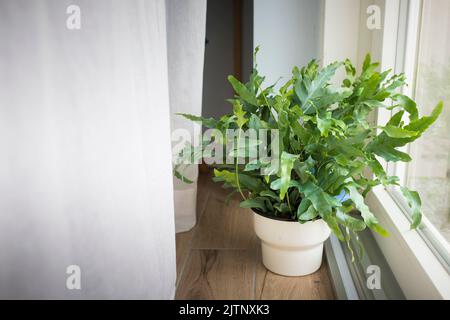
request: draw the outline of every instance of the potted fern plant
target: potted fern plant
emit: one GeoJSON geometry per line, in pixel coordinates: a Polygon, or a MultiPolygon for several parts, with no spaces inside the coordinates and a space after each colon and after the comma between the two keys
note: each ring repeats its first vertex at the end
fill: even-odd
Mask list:
{"type": "MultiPolygon", "coordinates": [[[[262,89],[264,78],[258,74],[256,63],[248,83],[243,84],[230,75],[229,80],[236,94],[230,101],[233,106],[233,111],[219,119],[206,119],[192,115],[183,114],[183,116],[213,130],[197,147],[187,146],[182,151],[174,171],[177,177],[189,183],[183,176],[183,163],[195,161],[202,157],[227,158],[233,160],[222,163],[214,162],[214,180],[242,196],[241,207],[253,209],[255,232],[261,240],[263,263],[270,270],[281,275],[294,276],[311,274],[321,266],[324,242],[332,232],[342,241],[348,241],[367,227],[382,236],[388,236],[388,232],[382,227],[364,202],[364,198],[373,187],[379,185],[398,185],[398,178],[387,174],[378,159],[383,159],[389,162],[409,162],[411,157],[398,149],[416,140],[435,122],[444,106],[440,102],[429,116],[419,117],[416,102],[396,90],[405,84],[405,75],[390,75],[390,71],[377,72],[378,63],[371,63],[371,55],[367,55],[359,74],[349,60],[333,63],[321,69],[315,61],[300,69],[295,67],[289,80],[276,91],[274,85],[262,89]],[[367,120],[369,114],[378,107],[392,110],[392,118],[383,126],[376,126],[367,120]],[[252,137],[241,132],[252,130],[276,130],[278,136],[270,138],[252,137]],[[346,78],[339,87],[329,83],[338,68],[345,68],[346,78]],[[256,147],[273,157],[271,162],[267,157],[251,158],[251,149],[256,147]],[[220,148],[230,145],[231,140],[233,146],[221,155],[220,148]],[[231,137],[226,133],[231,130],[239,131],[231,137]],[[213,141],[214,147],[207,148],[213,141]],[[266,140],[264,146],[260,140],[266,140]]],[[[421,202],[418,193],[402,187],[402,191],[412,210],[412,228],[416,228],[421,222],[421,202]]]]}

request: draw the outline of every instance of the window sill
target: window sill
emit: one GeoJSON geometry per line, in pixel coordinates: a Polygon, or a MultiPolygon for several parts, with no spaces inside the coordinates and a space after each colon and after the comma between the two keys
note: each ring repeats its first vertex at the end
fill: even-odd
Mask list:
{"type": "Polygon", "coordinates": [[[376,187],[366,198],[367,204],[377,217],[380,223],[387,228],[390,233],[390,237],[384,238],[376,234],[374,236],[407,299],[450,299],[450,276],[439,260],[420,235],[415,231],[410,229],[410,222],[388,192],[382,187],[376,187]]]}

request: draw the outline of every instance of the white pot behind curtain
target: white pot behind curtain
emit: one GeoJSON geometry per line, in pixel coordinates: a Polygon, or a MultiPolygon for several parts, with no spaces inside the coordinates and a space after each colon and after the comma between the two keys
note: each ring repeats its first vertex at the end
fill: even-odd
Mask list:
{"type": "Polygon", "coordinates": [[[55,0],[24,1],[20,0],[1,0],[0,5],[0,279],[0,298],[148,298],[167,299],[173,296],[176,278],[170,138],[170,119],[168,93],[165,6],[164,0],[78,0],[74,2],[81,8],[81,30],[66,29],[66,8],[75,1],[55,0]],[[77,264],[81,269],[81,290],[67,290],[66,285],[66,267],[77,264]]]}
{"type": "MultiPolygon", "coordinates": [[[[172,117],[172,130],[183,128],[189,130],[192,138],[194,134],[194,124],[174,114],[180,112],[201,115],[203,72],[206,22],[206,0],[166,0],[167,12],[168,50],[170,102],[172,117]]],[[[195,183],[191,184],[184,183],[174,178],[175,225],[177,233],[191,229],[196,224],[196,201],[198,169],[197,164],[188,167],[185,173],[195,183]]]]}

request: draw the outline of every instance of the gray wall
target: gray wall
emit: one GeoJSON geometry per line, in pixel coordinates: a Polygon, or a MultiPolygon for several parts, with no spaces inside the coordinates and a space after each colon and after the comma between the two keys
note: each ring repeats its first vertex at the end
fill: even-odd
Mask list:
{"type": "MultiPolygon", "coordinates": [[[[207,14],[206,37],[209,41],[205,49],[204,85],[203,98],[202,115],[208,117],[213,117],[218,118],[226,113],[230,112],[232,108],[230,104],[224,100],[233,98],[234,94],[230,84],[227,80],[227,76],[234,74],[234,31],[233,8],[233,0],[207,0],[207,14]]],[[[243,0],[242,5],[242,58],[242,81],[247,82],[252,69],[253,63],[253,0],[243,0]]]]}
{"type": "MultiPolygon", "coordinates": [[[[322,0],[284,0],[280,1],[266,0],[243,0],[243,10],[242,77],[244,83],[248,80],[253,64],[253,49],[259,44],[261,48],[257,58],[259,72],[266,77],[265,85],[270,85],[281,77],[290,78],[292,69],[295,65],[302,66],[311,60],[320,58],[322,12],[322,0]]],[[[205,53],[204,84],[202,114],[207,117],[218,117],[231,111],[231,105],[224,100],[233,97],[233,92],[226,78],[229,74],[233,74],[233,0],[207,0],[207,21],[206,36],[209,42],[206,46],[205,53]]]]}
{"type": "Polygon", "coordinates": [[[253,68],[253,53],[254,49],[253,44],[254,19],[253,14],[253,0],[243,0],[243,13],[242,36],[242,78],[243,82],[247,82],[249,78],[253,68]]]}
{"type": "Polygon", "coordinates": [[[227,80],[227,76],[234,73],[233,46],[234,48],[233,31],[233,0],[207,0],[207,6],[206,29],[206,38],[208,41],[205,48],[205,55],[203,96],[202,115],[206,117],[213,117],[218,118],[231,110],[231,105],[224,100],[233,98],[233,91],[227,80]]]}
{"type": "Polygon", "coordinates": [[[303,66],[311,60],[319,58],[321,38],[320,31],[322,18],[321,17],[321,1],[317,0],[284,0],[280,1],[266,0],[254,0],[254,43],[255,47],[260,45],[260,52],[257,58],[260,73],[266,76],[266,80],[265,85],[271,85],[281,77],[284,79],[280,84],[286,81],[291,75],[292,68],[295,66],[303,66]]]}

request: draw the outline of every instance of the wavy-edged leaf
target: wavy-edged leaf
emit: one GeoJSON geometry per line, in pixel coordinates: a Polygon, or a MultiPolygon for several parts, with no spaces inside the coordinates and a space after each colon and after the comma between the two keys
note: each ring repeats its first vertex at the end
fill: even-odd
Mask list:
{"type": "Polygon", "coordinates": [[[265,199],[260,197],[255,197],[257,198],[248,199],[244,201],[240,202],[239,206],[242,208],[254,208],[262,210],[263,212],[267,212],[267,208],[265,203],[265,199]]]}
{"type": "Polygon", "coordinates": [[[388,176],[384,169],[377,159],[374,158],[366,161],[368,165],[371,170],[384,186],[396,184],[399,179],[398,177],[394,176],[388,176]]]}
{"type": "Polygon", "coordinates": [[[333,122],[333,121],[331,118],[331,113],[327,113],[326,117],[322,118],[317,115],[316,118],[317,122],[317,126],[320,131],[322,136],[327,137],[330,130],[332,126],[333,122]]]}
{"type": "Polygon", "coordinates": [[[417,120],[419,115],[416,103],[410,98],[407,96],[401,94],[397,94],[392,98],[409,113],[409,117],[410,121],[414,121],[417,120]]]}
{"type": "Polygon", "coordinates": [[[253,114],[252,113],[249,119],[248,126],[251,129],[257,130],[258,131],[262,129],[269,129],[268,123],[260,119],[257,115],[253,114]]]}
{"type": "Polygon", "coordinates": [[[254,106],[258,106],[258,103],[255,95],[251,92],[250,92],[248,88],[234,77],[234,76],[230,75],[229,77],[228,75],[228,80],[239,97],[240,97],[246,102],[254,106]]]}
{"type": "Polygon", "coordinates": [[[273,181],[270,184],[270,188],[273,190],[277,191],[281,189],[281,179],[277,179],[273,181]]]}
{"type": "Polygon", "coordinates": [[[248,121],[247,117],[246,119],[245,117],[246,113],[243,109],[243,105],[239,102],[241,101],[235,101],[233,104],[233,112],[236,118],[236,120],[235,121],[239,128],[242,128],[248,121]]]}
{"type": "Polygon", "coordinates": [[[314,208],[323,219],[328,224],[331,229],[340,240],[344,239],[343,235],[338,225],[336,218],[333,214],[333,208],[341,205],[339,201],[325,192],[319,187],[313,183],[309,182],[302,184],[297,181],[292,181],[291,185],[298,188],[298,190],[304,195],[303,202],[305,199],[309,200],[314,208]]]}
{"type": "Polygon", "coordinates": [[[340,241],[344,241],[345,239],[345,238],[340,228],[336,217],[330,214],[331,215],[326,215],[322,216],[323,220],[325,221],[332,231],[340,241]]]}
{"type": "Polygon", "coordinates": [[[364,202],[364,198],[353,184],[346,185],[346,188],[349,192],[350,197],[354,204],[356,208],[360,211],[362,216],[365,223],[368,227],[382,236],[385,237],[389,236],[389,233],[385,229],[381,227],[378,221],[375,217],[370,211],[368,207],[364,202]]]}
{"type": "MultiPolygon", "coordinates": [[[[258,178],[250,176],[245,174],[239,173],[239,182],[242,187],[249,190],[253,192],[259,192],[265,189],[265,185],[262,180],[258,176],[258,178]]],[[[214,169],[214,174],[215,176],[213,180],[217,182],[224,182],[235,188],[239,187],[238,186],[237,179],[235,172],[231,172],[227,170],[222,170],[214,169]]]]}
{"type": "Polygon", "coordinates": [[[314,178],[312,171],[314,168],[314,161],[310,156],[307,161],[303,162],[296,160],[294,163],[294,170],[299,177],[302,183],[306,183],[310,178],[314,178]]]}
{"type": "Polygon", "coordinates": [[[421,204],[422,206],[421,200],[419,194],[415,191],[409,190],[409,189],[405,187],[401,187],[401,190],[408,203],[408,204],[412,211],[412,216],[411,214],[412,220],[411,229],[416,229],[420,224],[422,219],[421,204]]]}
{"type": "Polygon", "coordinates": [[[312,102],[314,98],[321,95],[328,84],[328,82],[342,64],[341,62],[336,62],[327,66],[318,72],[317,76],[313,79],[304,78],[297,81],[294,86],[295,92],[301,104],[301,107],[305,114],[309,113],[310,109],[312,109],[312,102]]]}
{"type": "Polygon", "coordinates": [[[278,202],[280,202],[280,198],[279,197],[275,192],[268,190],[264,190],[259,193],[260,195],[261,196],[270,198],[278,202]]]}
{"type": "Polygon", "coordinates": [[[383,130],[389,137],[396,138],[412,138],[416,136],[417,136],[418,133],[415,131],[411,131],[403,128],[391,126],[392,125],[388,125],[384,127],[383,126],[383,130]]]}
{"type": "Polygon", "coordinates": [[[356,232],[363,231],[366,227],[366,225],[364,221],[353,217],[345,213],[339,209],[337,209],[336,212],[336,217],[339,222],[346,227],[356,232]]]}
{"type": "Polygon", "coordinates": [[[260,161],[261,160],[256,159],[249,162],[245,165],[244,171],[249,172],[247,171],[252,171],[260,169],[263,165],[260,161]]]}
{"type": "Polygon", "coordinates": [[[407,130],[420,132],[418,133],[420,134],[427,130],[437,119],[442,112],[443,110],[443,103],[442,101],[438,103],[438,104],[433,110],[430,115],[431,116],[425,116],[417,120],[413,121],[412,121],[404,128],[407,130]]]}
{"type": "Polygon", "coordinates": [[[212,179],[216,182],[225,182],[232,186],[236,188],[237,187],[236,174],[227,170],[222,170],[214,169],[214,176],[216,176],[212,179]]]}
{"type": "Polygon", "coordinates": [[[388,161],[396,162],[400,161],[407,162],[411,161],[411,157],[407,154],[396,149],[397,148],[402,146],[406,144],[405,139],[391,138],[383,132],[376,137],[373,141],[369,143],[366,149],[366,152],[373,153],[383,158],[388,161]]]}
{"type": "Polygon", "coordinates": [[[280,199],[283,200],[287,191],[288,191],[290,182],[291,180],[291,174],[294,164],[294,162],[298,159],[299,155],[293,155],[283,151],[282,155],[281,153],[280,174],[281,183],[280,190],[280,199]]]}
{"type": "Polygon", "coordinates": [[[272,206],[279,212],[283,214],[287,214],[290,213],[290,210],[287,204],[283,202],[284,203],[277,203],[272,206]]]}
{"type": "Polygon", "coordinates": [[[319,214],[309,200],[304,200],[298,208],[297,212],[297,216],[299,220],[304,221],[310,221],[318,217],[320,215],[319,214]],[[303,207],[306,205],[302,205],[305,203],[309,203],[309,204],[306,209],[305,211],[303,207]]]}
{"type": "MultiPolygon", "coordinates": [[[[406,126],[403,129],[413,132],[417,132],[415,136],[407,138],[396,138],[390,137],[384,132],[380,133],[375,139],[368,144],[366,151],[374,153],[388,161],[396,162],[397,161],[407,162],[411,161],[411,157],[407,154],[396,149],[396,148],[404,146],[409,143],[414,141],[437,120],[443,109],[443,104],[441,101],[433,110],[430,116],[425,116],[414,121],[412,121],[406,126]]],[[[387,125],[390,126],[397,126],[400,124],[403,111],[400,111],[391,118],[387,125]]]]}
{"type": "Polygon", "coordinates": [[[212,118],[206,118],[189,114],[183,113],[175,113],[191,121],[199,123],[208,128],[216,128],[218,125],[219,123],[220,122],[212,118]]]}
{"type": "Polygon", "coordinates": [[[265,189],[266,189],[266,187],[260,177],[256,177],[240,173],[239,176],[239,181],[242,187],[246,188],[252,192],[256,192],[257,193],[265,189]]]}

